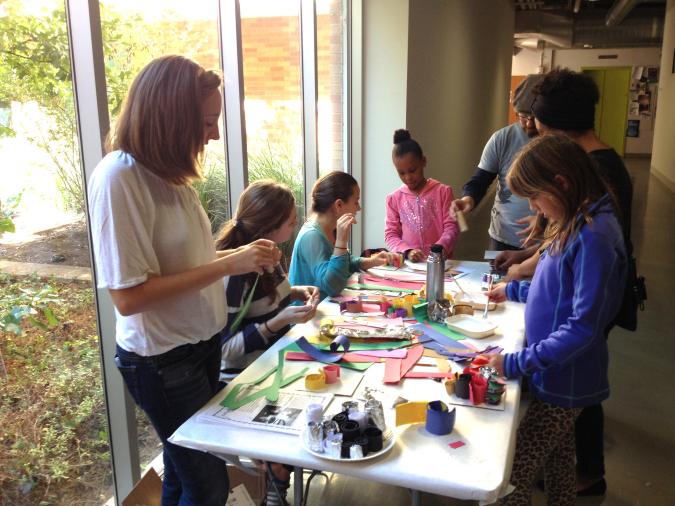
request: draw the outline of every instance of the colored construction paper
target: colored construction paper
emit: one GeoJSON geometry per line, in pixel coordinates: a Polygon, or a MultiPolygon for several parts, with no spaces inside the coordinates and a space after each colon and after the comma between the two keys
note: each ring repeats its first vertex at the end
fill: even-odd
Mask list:
{"type": "Polygon", "coordinates": [[[439,400],[428,402],[426,416],[426,430],[435,435],[442,435],[449,434],[453,429],[455,421],[455,408],[453,407],[449,409],[445,403],[439,400]]]}
{"type": "Polygon", "coordinates": [[[422,356],[424,349],[422,345],[415,345],[409,349],[405,359],[391,358],[385,358],[385,371],[383,381],[385,383],[398,383],[403,376],[417,363],[422,356]]]}
{"type": "Polygon", "coordinates": [[[304,376],[308,369],[306,368],[295,374],[287,377],[283,377],[284,358],[284,350],[278,351],[278,361],[277,365],[252,382],[246,383],[236,383],[219,405],[231,409],[237,409],[263,396],[272,402],[278,400],[278,395],[279,389],[297,380],[304,376]],[[243,388],[259,384],[266,379],[275,372],[275,378],[273,383],[269,387],[262,389],[242,398],[238,398],[239,393],[243,388]]]}
{"type": "Polygon", "coordinates": [[[405,375],[419,360],[422,357],[424,349],[422,345],[416,345],[409,348],[408,352],[401,365],[401,376],[405,375]]]}
{"type": "MultiPolygon", "coordinates": [[[[373,363],[372,361],[359,363],[357,362],[348,362],[340,361],[336,363],[341,367],[354,370],[362,372],[368,369],[373,363]]],[[[286,353],[290,350],[295,351],[299,351],[299,348],[293,344],[292,344],[283,349],[286,353]]],[[[313,358],[309,360],[314,360],[313,358]]]]}
{"type": "Polygon", "coordinates": [[[385,358],[405,358],[407,355],[407,349],[395,349],[393,350],[361,350],[355,353],[361,355],[370,357],[385,358]]]}
{"type": "Polygon", "coordinates": [[[426,326],[456,341],[462,340],[466,339],[466,336],[454,331],[450,329],[445,325],[430,321],[426,319],[423,322],[426,326]]]}
{"type": "Polygon", "coordinates": [[[414,293],[420,289],[414,289],[399,287],[395,287],[388,284],[355,283],[351,283],[346,286],[346,288],[354,290],[366,290],[389,291],[393,292],[414,293]]]}
{"type": "Polygon", "coordinates": [[[318,361],[327,363],[331,363],[339,361],[342,357],[343,353],[333,353],[324,351],[314,346],[307,341],[303,335],[294,342],[299,346],[301,350],[308,354],[318,361]]]}
{"type": "Polygon", "coordinates": [[[398,383],[401,378],[401,364],[403,359],[393,358],[387,358],[385,361],[385,368],[383,382],[386,383],[398,383]]]}
{"type": "Polygon", "coordinates": [[[454,375],[449,372],[431,371],[408,371],[404,376],[404,378],[450,378],[454,375]]]}
{"type": "Polygon", "coordinates": [[[368,284],[385,284],[388,286],[394,287],[398,289],[402,288],[409,289],[418,290],[424,285],[424,281],[401,280],[393,279],[392,278],[384,279],[379,277],[366,274],[363,274],[359,279],[360,282],[368,284]]]}
{"type": "Polygon", "coordinates": [[[397,405],[395,409],[396,413],[396,426],[408,424],[425,422],[427,410],[428,401],[418,401],[414,402],[408,402],[397,405]]]}

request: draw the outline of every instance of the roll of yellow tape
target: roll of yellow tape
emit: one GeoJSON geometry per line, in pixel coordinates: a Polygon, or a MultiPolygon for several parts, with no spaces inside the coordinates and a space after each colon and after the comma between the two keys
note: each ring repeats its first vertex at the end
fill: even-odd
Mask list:
{"type": "Polygon", "coordinates": [[[323,390],[326,386],[326,377],[322,368],[318,373],[309,374],[305,376],[305,387],[309,390],[323,390]]]}

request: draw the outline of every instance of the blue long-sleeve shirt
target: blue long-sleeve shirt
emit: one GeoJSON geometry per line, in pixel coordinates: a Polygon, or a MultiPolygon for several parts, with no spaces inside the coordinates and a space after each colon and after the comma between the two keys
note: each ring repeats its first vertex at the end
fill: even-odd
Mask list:
{"type": "Polygon", "coordinates": [[[361,258],[352,256],[348,253],[337,256],[332,254],[334,246],[324,233],[319,224],[313,221],[309,221],[303,225],[297,237],[294,245],[289,273],[289,278],[291,285],[310,285],[317,286],[320,290],[321,298],[338,295],[344,288],[350,275],[360,269],[361,258]]]}
{"type": "Polygon", "coordinates": [[[609,197],[605,195],[592,208],[593,216],[592,223],[584,225],[576,236],[570,240],[562,252],[551,254],[548,248],[541,256],[531,283],[512,281],[507,285],[507,299],[527,302],[525,312],[526,348],[518,352],[506,354],[504,358],[504,371],[507,377],[528,377],[535,395],[546,402],[563,407],[580,407],[597,404],[609,396],[606,330],[620,306],[624,291],[627,260],[621,228],[614,214],[609,197]]]}

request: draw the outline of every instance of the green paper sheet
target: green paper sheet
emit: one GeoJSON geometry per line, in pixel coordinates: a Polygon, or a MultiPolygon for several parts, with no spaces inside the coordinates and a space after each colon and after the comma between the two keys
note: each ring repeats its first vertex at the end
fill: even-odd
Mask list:
{"type": "Polygon", "coordinates": [[[416,293],[420,290],[409,289],[396,287],[390,287],[382,285],[363,284],[359,283],[354,283],[346,286],[346,288],[354,290],[370,290],[385,291],[405,293],[416,293]]]}
{"type": "Polygon", "coordinates": [[[251,382],[236,384],[219,404],[222,406],[231,409],[237,409],[261,397],[265,396],[269,401],[274,402],[278,399],[279,389],[284,387],[305,376],[305,375],[310,368],[306,367],[301,371],[291,376],[283,377],[283,373],[285,350],[280,350],[278,354],[278,365],[272,368],[257,379],[251,382]],[[253,393],[240,399],[237,398],[240,392],[243,388],[256,385],[261,383],[273,373],[276,373],[274,382],[268,387],[253,393]]]}

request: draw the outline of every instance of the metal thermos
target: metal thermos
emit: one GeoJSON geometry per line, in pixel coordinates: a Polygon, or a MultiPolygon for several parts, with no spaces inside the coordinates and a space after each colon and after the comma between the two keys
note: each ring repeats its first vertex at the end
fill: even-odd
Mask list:
{"type": "Polygon", "coordinates": [[[444,270],[445,264],[442,245],[436,244],[431,246],[429,255],[427,259],[426,290],[426,296],[428,303],[428,313],[430,317],[434,310],[437,302],[444,299],[444,270]]]}

